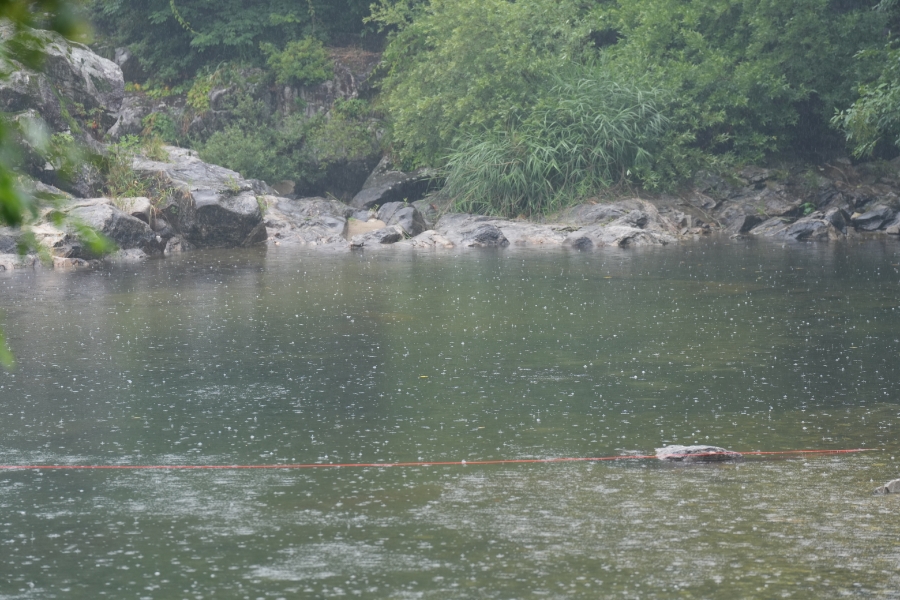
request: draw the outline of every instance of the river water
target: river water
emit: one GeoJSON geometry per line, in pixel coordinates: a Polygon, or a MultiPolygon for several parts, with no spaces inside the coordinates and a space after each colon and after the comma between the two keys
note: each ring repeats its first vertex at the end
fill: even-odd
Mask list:
{"type": "Polygon", "coordinates": [[[899,598],[900,590],[900,496],[872,496],[873,488],[900,475],[900,401],[900,246],[895,241],[782,246],[717,239],[660,249],[571,252],[486,251],[419,253],[390,250],[349,254],[282,249],[197,252],[170,259],[71,272],[15,272],[0,276],[0,304],[18,368],[0,374],[0,465],[269,465],[448,461],[454,465],[256,470],[0,470],[0,598],[695,598],[899,598]],[[665,444],[698,442],[744,451],[866,448],[864,454],[753,456],[739,464],[679,467],[652,460],[480,465],[472,461],[646,454],[665,444]]]}

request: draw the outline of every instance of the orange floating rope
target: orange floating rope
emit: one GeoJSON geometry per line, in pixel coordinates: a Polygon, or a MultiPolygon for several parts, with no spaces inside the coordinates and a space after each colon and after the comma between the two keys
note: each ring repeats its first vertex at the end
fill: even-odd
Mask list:
{"type": "MultiPolygon", "coordinates": [[[[0,470],[240,470],[263,469],[267,470],[282,469],[360,468],[420,467],[441,466],[456,466],[580,462],[592,462],[655,459],[657,455],[620,455],[603,457],[572,457],[533,459],[506,459],[467,461],[435,461],[376,463],[324,463],[302,464],[227,465],[0,465],[0,470]]],[[[784,455],[835,454],[866,452],[873,449],[839,449],[837,450],[797,450],[740,452],[742,456],[755,455],[784,455]]],[[[697,457],[716,456],[722,453],[699,453],[681,456],[697,457]]]]}

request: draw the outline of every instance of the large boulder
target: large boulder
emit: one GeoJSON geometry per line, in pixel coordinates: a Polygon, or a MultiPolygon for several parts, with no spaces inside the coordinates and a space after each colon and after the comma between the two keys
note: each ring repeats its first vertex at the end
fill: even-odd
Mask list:
{"type": "Polygon", "coordinates": [[[349,204],[353,207],[359,209],[369,209],[379,207],[390,202],[401,202],[410,203],[420,200],[428,191],[434,176],[433,170],[421,169],[408,173],[394,169],[390,158],[385,156],[365,181],[362,188],[353,198],[349,204]]]}
{"type": "Polygon", "coordinates": [[[352,237],[350,241],[350,247],[354,249],[361,249],[365,247],[373,247],[394,244],[404,239],[404,230],[398,225],[392,225],[352,237]]]}
{"type": "Polygon", "coordinates": [[[509,246],[509,241],[495,222],[496,220],[489,217],[465,214],[455,213],[443,216],[438,222],[435,229],[442,236],[455,246],[464,247],[494,248],[509,246]]]}
{"type": "Polygon", "coordinates": [[[170,159],[167,163],[154,161],[139,157],[132,162],[135,172],[152,182],[159,190],[171,190],[158,208],[166,221],[187,243],[198,248],[247,246],[265,241],[267,236],[260,203],[253,181],[246,180],[234,171],[201,161],[193,151],[174,147],[165,147],[170,159]]]}
{"type": "MultiPolygon", "coordinates": [[[[122,250],[139,249],[148,255],[161,254],[165,243],[150,227],[147,223],[121,210],[105,199],[77,204],[67,211],[69,218],[86,225],[101,233],[112,240],[122,250]]],[[[71,255],[80,258],[92,258],[91,254],[82,250],[79,254],[71,255]]]]}
{"type": "MultiPolygon", "coordinates": [[[[147,223],[123,211],[107,198],[72,201],[60,207],[66,218],[60,226],[48,221],[40,221],[31,227],[37,243],[44,248],[55,258],[90,260],[100,258],[88,246],[78,234],[78,227],[87,226],[111,239],[120,251],[133,251],[144,256],[161,254],[165,245],[166,240],[153,231],[147,223]]],[[[9,244],[0,244],[0,250],[8,250],[9,244]]],[[[16,229],[15,236],[21,233],[16,229]]]]}
{"type": "Polygon", "coordinates": [[[424,218],[417,208],[403,202],[391,202],[381,206],[377,213],[377,219],[384,222],[386,226],[392,226],[396,225],[400,227],[405,235],[409,237],[414,237],[425,231],[427,228],[424,218]]]}
{"type": "Polygon", "coordinates": [[[851,223],[856,229],[864,231],[876,231],[892,221],[895,215],[894,211],[886,205],[875,205],[864,212],[860,214],[854,214],[851,218],[851,223]]]}
{"type": "MultiPolygon", "coordinates": [[[[38,51],[42,58],[42,69],[38,71],[27,67],[13,52],[6,53],[0,59],[0,71],[7,76],[0,77],[0,110],[9,113],[16,113],[32,109],[37,111],[52,130],[58,132],[79,127],[102,133],[113,125],[124,96],[124,81],[121,70],[116,64],[93,53],[87,46],[67,40],[57,33],[36,30],[28,32],[34,41],[27,43],[28,50],[38,51]]],[[[0,23],[0,42],[7,42],[15,31],[10,23],[0,23]]]]}
{"type": "Polygon", "coordinates": [[[676,230],[675,224],[662,216],[656,206],[650,202],[637,198],[630,198],[610,203],[583,204],[567,209],[560,214],[559,220],[576,226],[599,225],[607,225],[617,221],[621,223],[644,229],[649,229],[672,233],[676,230]]]}
{"type": "Polygon", "coordinates": [[[331,245],[346,246],[346,237],[348,225],[348,218],[353,214],[353,209],[347,205],[333,199],[315,198],[292,199],[274,196],[263,196],[262,199],[266,206],[265,221],[270,242],[274,244],[331,245]]]}

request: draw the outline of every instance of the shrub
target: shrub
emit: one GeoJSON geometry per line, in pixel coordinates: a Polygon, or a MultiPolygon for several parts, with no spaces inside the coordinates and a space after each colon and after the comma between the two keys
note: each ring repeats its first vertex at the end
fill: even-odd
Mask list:
{"type": "Polygon", "coordinates": [[[544,98],[513,125],[498,131],[490,131],[468,137],[451,153],[447,162],[447,179],[442,193],[454,199],[457,207],[462,211],[510,216],[544,214],[591,195],[598,189],[652,172],[654,148],[667,123],[660,111],[661,92],[628,83],[617,82],[604,67],[583,68],[574,67],[552,78],[544,98]]]}
{"type": "Polygon", "coordinates": [[[273,44],[263,43],[259,46],[267,58],[267,63],[274,75],[277,83],[300,85],[314,85],[330,79],[333,75],[332,62],[324,46],[320,40],[309,37],[289,42],[281,52],[273,44]]]}
{"type": "Polygon", "coordinates": [[[579,2],[548,0],[431,0],[407,15],[411,20],[398,19],[395,4],[383,1],[373,17],[384,24],[399,27],[383,57],[387,72],[383,85],[382,103],[392,122],[391,140],[395,154],[408,165],[439,164],[457,139],[502,126],[510,116],[532,105],[538,96],[537,83],[581,52],[580,11],[579,2]]]}

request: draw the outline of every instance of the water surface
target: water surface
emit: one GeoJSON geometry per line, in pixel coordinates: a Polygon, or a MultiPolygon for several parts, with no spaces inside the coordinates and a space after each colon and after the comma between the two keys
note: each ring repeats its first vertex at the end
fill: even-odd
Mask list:
{"type": "Polygon", "coordinates": [[[897,394],[900,377],[900,247],[897,242],[784,246],[715,240],[660,249],[594,252],[332,253],[297,250],[198,252],[171,259],[69,272],[18,272],[0,276],[0,305],[19,368],[0,375],[0,465],[239,465],[482,460],[643,454],[667,443],[713,443],[739,451],[868,448],[863,454],[749,459],[740,464],[680,469],[654,461],[297,470],[155,471],[0,471],[0,598],[275,598],[308,597],[438,598],[900,597],[900,500],[870,495],[875,486],[900,476],[897,394]]]}

